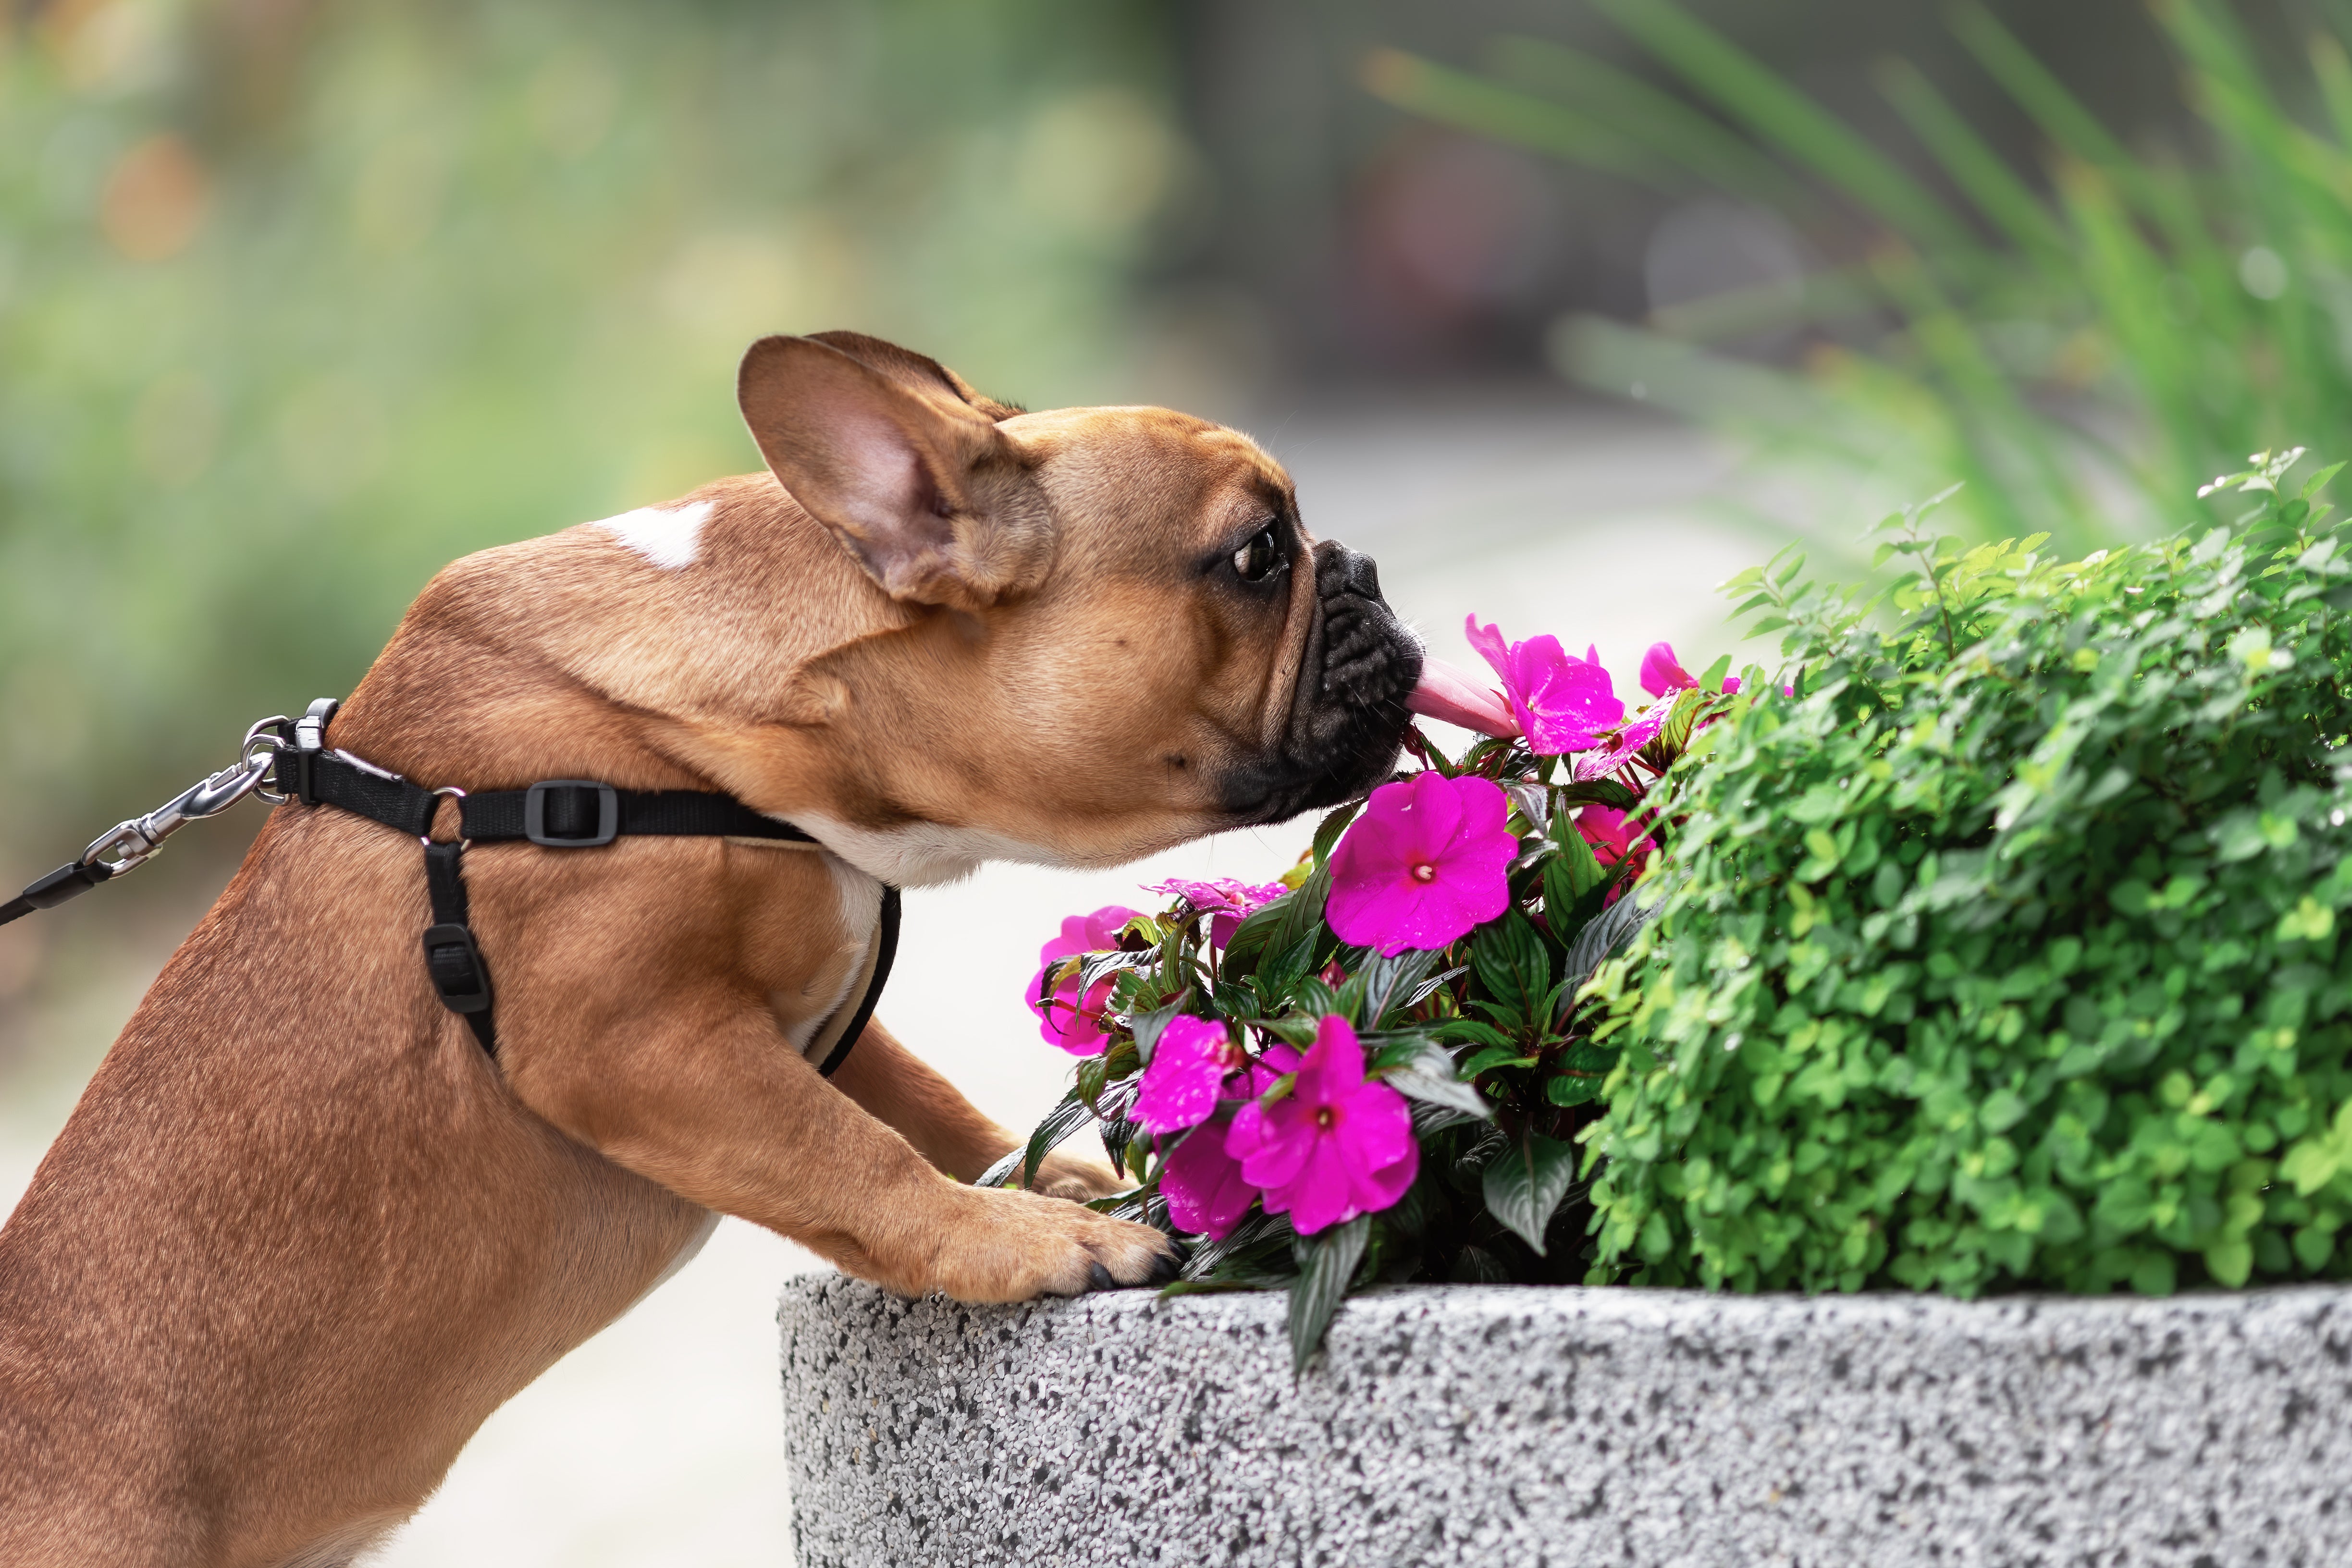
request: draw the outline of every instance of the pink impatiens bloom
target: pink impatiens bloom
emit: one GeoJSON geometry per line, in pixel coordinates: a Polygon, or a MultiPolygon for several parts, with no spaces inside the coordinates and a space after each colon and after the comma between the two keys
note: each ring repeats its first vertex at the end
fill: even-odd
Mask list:
{"type": "MultiPolygon", "coordinates": [[[[1160,1191],[1169,1207],[1171,1221],[1179,1231],[1221,1239],[1229,1234],[1260,1191],[1244,1176],[1240,1161],[1225,1150],[1227,1129],[1213,1125],[1197,1128],[1169,1152],[1161,1168],[1160,1191]]],[[[1262,1061],[1249,1065],[1247,1078],[1233,1082],[1242,1092],[1225,1099],[1251,1097],[1271,1088],[1283,1073],[1297,1069],[1300,1060],[1296,1051],[1279,1042],[1267,1050],[1262,1061]]]]}
{"type": "Polygon", "coordinates": [[[1465,623],[1468,640],[1502,678],[1505,692],[1530,749],[1538,755],[1559,755],[1589,748],[1623,719],[1625,710],[1592,647],[1584,660],[1567,653],[1556,637],[1546,635],[1507,645],[1496,626],[1481,626],[1474,614],[1465,623]]]}
{"type": "Polygon", "coordinates": [[[1241,1178],[1261,1189],[1267,1213],[1289,1213],[1296,1232],[1308,1236],[1364,1214],[1386,1209],[1400,1201],[1418,1173],[1419,1155],[1405,1100],[1394,1088],[1365,1078],[1363,1054],[1353,1028],[1339,1015],[1326,1015],[1297,1075],[1291,1094],[1269,1106],[1254,1100],[1240,1110],[1226,1134],[1225,1152],[1239,1162],[1241,1178]]]}
{"type": "Polygon", "coordinates": [[[1058,982],[1048,1003],[1041,999],[1046,974],[1073,956],[1117,949],[1123,926],[1137,917],[1137,912],[1115,905],[1104,907],[1088,915],[1066,917],[1059,936],[1040,949],[1040,967],[1033,975],[1026,992],[1027,1006],[1041,1019],[1041,1036],[1048,1042],[1077,1057],[1096,1055],[1105,1044],[1100,1021],[1113,982],[1108,978],[1097,982],[1082,998],[1076,974],[1058,982]]]}
{"type": "MultiPolygon", "coordinates": [[[[1643,689],[1654,696],[1664,696],[1674,691],[1696,687],[1698,683],[1679,663],[1670,644],[1660,641],[1649,647],[1642,661],[1640,679],[1643,689]]],[[[1721,689],[1727,695],[1736,694],[1739,688],[1738,677],[1726,678],[1721,689]]]]}
{"type": "Polygon", "coordinates": [[[1186,900],[1196,911],[1213,914],[1210,931],[1212,942],[1222,947],[1229,943],[1241,919],[1291,890],[1278,883],[1252,887],[1230,877],[1202,881],[1177,879],[1145,887],[1142,891],[1186,900]]]}
{"type": "Polygon", "coordinates": [[[1376,789],[1333,853],[1327,920],[1342,942],[1376,948],[1387,956],[1408,949],[1442,948],[1503,912],[1508,901],[1507,869],[1518,850],[1506,824],[1509,806],[1500,787],[1476,776],[1450,779],[1432,769],[1376,789]]]}
{"type": "Polygon", "coordinates": [[[1225,1153],[1221,1129],[1212,1127],[1196,1130],[1168,1154],[1161,1168],[1160,1189],[1168,1206],[1171,1223],[1178,1231],[1221,1239],[1230,1233],[1259,1193],[1243,1176],[1241,1163],[1225,1153]]]}
{"type": "Polygon", "coordinates": [[[1168,1021],[1158,1038],[1151,1061],[1144,1070],[1132,1113],[1133,1119],[1153,1134],[1167,1134],[1199,1124],[1214,1111],[1228,1075],[1248,1065],[1248,1059],[1223,1022],[1181,1015],[1168,1021]]]}
{"type": "Polygon", "coordinates": [[[1583,805],[1575,821],[1580,834],[1591,847],[1596,860],[1604,867],[1612,866],[1629,857],[1646,853],[1651,844],[1646,836],[1637,842],[1633,841],[1625,812],[1596,803],[1583,805]]]}
{"type": "Polygon", "coordinates": [[[1654,710],[1643,717],[1625,727],[1613,742],[1607,743],[1604,749],[1589,754],[1577,761],[1573,770],[1573,778],[1580,782],[1604,778],[1634,757],[1660,733],[1664,715],[1654,710]]]}

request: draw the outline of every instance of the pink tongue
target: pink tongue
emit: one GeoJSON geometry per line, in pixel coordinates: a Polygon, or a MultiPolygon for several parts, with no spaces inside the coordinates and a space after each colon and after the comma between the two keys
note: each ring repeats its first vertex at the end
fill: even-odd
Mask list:
{"type": "Polygon", "coordinates": [[[1419,685],[1406,700],[1410,711],[1493,737],[1509,738],[1520,735],[1520,727],[1498,692],[1479,679],[1432,657],[1424,656],[1419,685]]]}

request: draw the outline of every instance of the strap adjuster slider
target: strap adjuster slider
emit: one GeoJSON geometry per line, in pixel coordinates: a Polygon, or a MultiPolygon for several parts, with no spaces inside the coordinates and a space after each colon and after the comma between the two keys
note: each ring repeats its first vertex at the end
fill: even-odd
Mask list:
{"type": "Polygon", "coordinates": [[[487,974],[470,927],[461,924],[439,924],[426,929],[423,941],[428,973],[440,1000],[449,1011],[462,1015],[482,1012],[490,1007],[492,1000],[487,974]]]}
{"type": "MultiPolygon", "coordinates": [[[[610,843],[619,833],[619,806],[617,791],[612,785],[591,780],[554,779],[535,782],[526,789],[523,809],[524,835],[530,842],[545,847],[561,849],[595,847],[610,843]],[[549,791],[560,789],[593,791],[595,796],[595,826],[592,833],[568,831],[559,835],[550,832],[548,821],[549,791]]],[[[576,824],[576,815],[565,809],[575,803],[568,800],[559,807],[559,822],[569,831],[576,824]]]]}

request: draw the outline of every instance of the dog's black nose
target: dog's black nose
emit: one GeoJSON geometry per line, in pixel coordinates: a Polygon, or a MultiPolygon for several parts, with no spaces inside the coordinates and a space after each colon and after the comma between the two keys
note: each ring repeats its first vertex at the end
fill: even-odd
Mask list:
{"type": "Polygon", "coordinates": [[[1376,564],[1372,558],[1352,550],[1335,541],[1324,540],[1315,546],[1318,593],[1327,599],[1338,594],[1350,594],[1371,601],[1383,601],[1376,564]]]}

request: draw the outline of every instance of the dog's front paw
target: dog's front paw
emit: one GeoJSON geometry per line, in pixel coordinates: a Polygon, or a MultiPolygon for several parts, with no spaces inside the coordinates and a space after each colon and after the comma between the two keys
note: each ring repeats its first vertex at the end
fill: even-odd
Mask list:
{"type": "Polygon", "coordinates": [[[1030,1190],[1049,1197],[1081,1203],[1130,1190],[1136,1184],[1114,1170],[1106,1162],[1076,1154],[1058,1152],[1047,1155],[1041,1163],[1036,1178],[1029,1184],[1030,1190]]]}
{"type": "Polygon", "coordinates": [[[1022,1190],[961,1188],[959,1212],[950,1231],[939,1238],[919,1281],[908,1281],[914,1294],[938,1291],[961,1301],[1013,1302],[1041,1296],[1075,1296],[1096,1289],[1163,1283],[1174,1277],[1180,1260],[1171,1239],[1154,1228],[1102,1216],[1073,1203],[1022,1190]]]}

